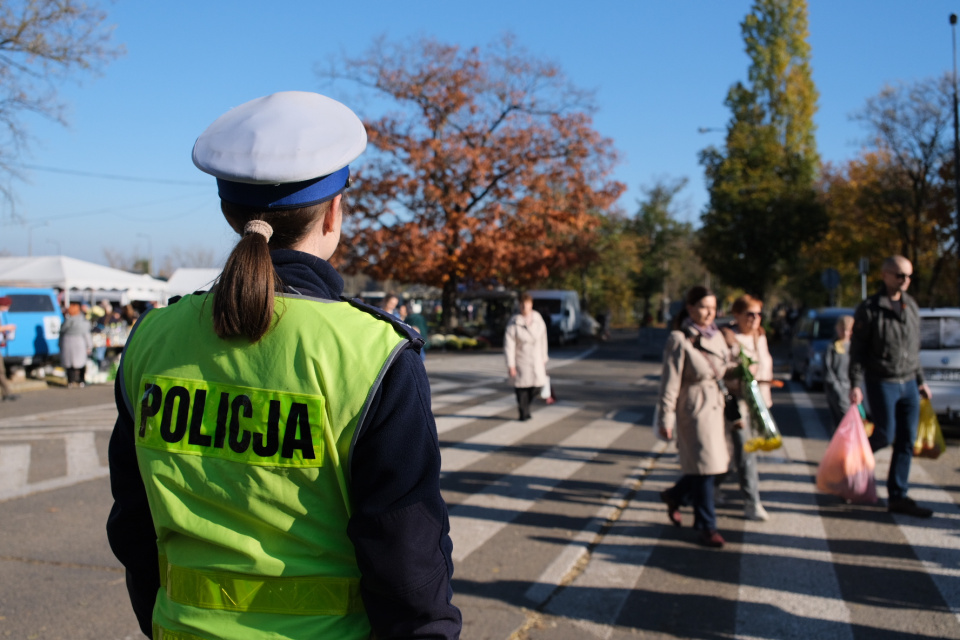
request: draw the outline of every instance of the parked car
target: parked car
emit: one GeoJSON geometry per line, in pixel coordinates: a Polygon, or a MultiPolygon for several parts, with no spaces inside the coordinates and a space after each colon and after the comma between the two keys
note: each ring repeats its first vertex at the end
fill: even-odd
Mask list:
{"type": "Polygon", "coordinates": [[[11,297],[11,305],[9,311],[4,314],[5,318],[4,324],[12,324],[16,326],[15,331],[5,339],[5,346],[0,347],[4,364],[9,367],[20,366],[29,369],[41,366],[59,353],[58,339],[63,317],[57,301],[56,293],[53,289],[0,287],[0,297],[11,297]]]}
{"type": "Polygon", "coordinates": [[[929,386],[932,394],[931,404],[938,414],[956,417],[960,412],[960,308],[921,308],[920,312],[921,326],[921,340],[920,363],[924,373],[924,379],[929,386]]]}
{"type": "Polygon", "coordinates": [[[544,318],[548,331],[548,340],[552,343],[562,345],[571,341],[575,342],[579,339],[581,322],[581,313],[579,299],[577,292],[572,290],[533,290],[528,292],[532,297],[534,310],[538,311],[544,318]]]}
{"type": "Polygon", "coordinates": [[[810,390],[822,387],[824,380],[824,358],[829,345],[836,340],[835,325],[841,315],[854,315],[854,309],[832,307],[811,310],[798,321],[791,340],[791,369],[793,379],[802,381],[805,387],[810,390]]]}

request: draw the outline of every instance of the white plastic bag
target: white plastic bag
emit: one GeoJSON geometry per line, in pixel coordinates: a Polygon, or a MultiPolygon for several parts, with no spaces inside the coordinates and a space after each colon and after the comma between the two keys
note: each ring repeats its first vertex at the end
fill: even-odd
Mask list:
{"type": "Polygon", "coordinates": [[[552,394],[551,393],[551,387],[550,378],[547,376],[545,385],[541,388],[540,393],[540,399],[546,400],[550,398],[552,394]]]}

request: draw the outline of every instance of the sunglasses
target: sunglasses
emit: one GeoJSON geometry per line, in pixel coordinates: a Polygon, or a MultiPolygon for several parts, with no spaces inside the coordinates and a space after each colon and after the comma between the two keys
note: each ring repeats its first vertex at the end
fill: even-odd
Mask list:
{"type": "Polygon", "coordinates": [[[762,318],[762,312],[758,312],[748,311],[743,314],[747,317],[751,319],[756,318],[762,318]]]}
{"type": "Polygon", "coordinates": [[[912,274],[910,273],[905,273],[899,272],[895,273],[891,272],[891,275],[895,277],[896,279],[900,280],[904,280],[912,278],[912,274]]]}

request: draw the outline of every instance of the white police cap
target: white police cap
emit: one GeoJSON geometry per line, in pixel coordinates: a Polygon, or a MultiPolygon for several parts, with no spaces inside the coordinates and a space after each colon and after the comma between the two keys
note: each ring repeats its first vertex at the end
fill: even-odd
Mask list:
{"type": "Polygon", "coordinates": [[[198,138],[193,149],[193,163],[201,170],[216,177],[221,200],[255,208],[286,209],[307,206],[331,199],[346,187],[349,179],[349,164],[365,150],[367,138],[363,123],[349,108],[337,101],[317,93],[288,91],[257,98],[232,109],[213,122],[198,138]]]}

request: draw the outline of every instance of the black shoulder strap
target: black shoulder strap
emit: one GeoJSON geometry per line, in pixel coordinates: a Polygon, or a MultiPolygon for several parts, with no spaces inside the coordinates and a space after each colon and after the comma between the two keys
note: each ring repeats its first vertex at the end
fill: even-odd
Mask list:
{"type": "MultiPolygon", "coordinates": [[[[167,300],[167,306],[174,304],[178,302],[182,299],[183,295],[177,295],[172,297],[167,300]]],[[[198,290],[189,295],[205,295],[210,292],[204,290],[198,290]]]]}
{"type": "Polygon", "coordinates": [[[348,298],[345,296],[341,296],[341,300],[350,304],[354,307],[390,324],[399,332],[410,341],[411,347],[419,352],[422,348],[425,341],[418,331],[395,316],[386,312],[379,308],[365,303],[355,298],[348,298]]]}

